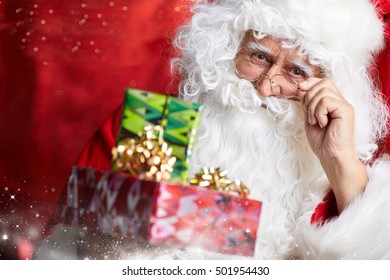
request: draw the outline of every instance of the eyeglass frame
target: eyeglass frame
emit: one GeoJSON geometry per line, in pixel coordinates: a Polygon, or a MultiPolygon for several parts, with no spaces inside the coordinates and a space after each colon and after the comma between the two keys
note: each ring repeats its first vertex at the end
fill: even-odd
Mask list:
{"type": "MultiPolygon", "coordinates": [[[[270,82],[271,88],[274,93],[289,97],[294,95],[286,95],[282,94],[282,91],[279,92],[275,90],[277,86],[272,78],[275,76],[280,76],[284,78],[287,82],[292,82],[296,87],[297,92],[299,89],[299,82],[290,77],[289,77],[282,73],[276,73],[270,76],[271,75],[266,74],[266,70],[267,71],[273,66],[269,67],[268,67],[263,70],[255,63],[250,59],[249,59],[241,57],[234,59],[234,68],[237,75],[241,78],[249,81],[253,83],[257,83],[260,79],[265,78],[267,78],[270,82]],[[258,69],[260,74],[259,75],[256,79],[251,80],[243,77],[246,76],[242,74],[237,68],[237,61],[240,61],[238,60],[243,60],[249,63],[258,69]]],[[[309,77],[305,79],[304,80],[304,81],[308,79],[309,77]]],[[[281,86],[279,83],[279,87],[281,86]]]]}

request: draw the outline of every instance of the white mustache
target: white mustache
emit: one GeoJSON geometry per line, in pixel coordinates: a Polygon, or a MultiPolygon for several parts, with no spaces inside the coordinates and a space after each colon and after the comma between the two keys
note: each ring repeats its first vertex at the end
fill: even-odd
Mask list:
{"type": "Polygon", "coordinates": [[[295,98],[285,98],[272,96],[268,97],[263,97],[259,94],[257,90],[253,85],[253,84],[247,81],[238,78],[237,87],[241,95],[246,95],[254,103],[252,103],[256,108],[256,105],[267,109],[271,112],[278,114],[282,114],[287,113],[291,110],[297,110],[297,103],[299,100],[295,98]]]}
{"type": "Polygon", "coordinates": [[[292,111],[296,111],[299,107],[297,103],[299,101],[292,99],[288,99],[276,97],[260,97],[261,103],[261,107],[265,108],[272,113],[280,115],[287,114],[292,111]]]}

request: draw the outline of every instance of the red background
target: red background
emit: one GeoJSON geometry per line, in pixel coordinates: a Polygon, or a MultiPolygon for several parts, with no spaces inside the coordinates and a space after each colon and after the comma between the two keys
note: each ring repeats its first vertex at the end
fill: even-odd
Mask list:
{"type": "MultiPolygon", "coordinates": [[[[169,59],[173,55],[170,42],[177,26],[183,23],[188,17],[188,7],[194,1],[186,0],[108,0],[104,1],[0,0],[0,236],[7,234],[8,240],[0,241],[0,258],[16,258],[16,244],[22,242],[26,234],[31,241],[39,237],[42,227],[52,210],[70,171],[70,167],[76,160],[86,142],[114,109],[122,102],[124,89],[130,87],[175,94],[175,84],[169,75],[169,59]]],[[[384,93],[390,96],[390,44],[387,40],[387,46],[377,59],[384,93]]],[[[389,0],[381,0],[383,18],[384,11],[390,12],[389,0]]]]}

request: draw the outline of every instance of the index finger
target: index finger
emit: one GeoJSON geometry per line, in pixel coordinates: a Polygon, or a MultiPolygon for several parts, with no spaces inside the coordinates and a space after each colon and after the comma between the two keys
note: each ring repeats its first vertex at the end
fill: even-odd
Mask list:
{"type": "Polygon", "coordinates": [[[309,79],[300,83],[298,83],[298,90],[297,95],[300,101],[304,104],[305,104],[305,98],[308,91],[314,86],[319,83],[322,79],[313,77],[310,77],[309,79]]]}

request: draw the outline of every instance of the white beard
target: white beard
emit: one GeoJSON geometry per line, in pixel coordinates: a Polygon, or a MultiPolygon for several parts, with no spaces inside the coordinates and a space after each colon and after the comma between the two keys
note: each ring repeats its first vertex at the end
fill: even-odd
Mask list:
{"type": "Polygon", "coordinates": [[[323,171],[317,158],[311,150],[306,139],[303,113],[295,101],[272,98],[261,100],[256,91],[250,83],[242,80],[237,82],[230,76],[229,81],[209,95],[203,98],[202,111],[202,119],[197,136],[198,136],[191,163],[191,176],[204,167],[218,167],[229,172],[229,179],[240,179],[251,191],[250,198],[262,201],[263,205],[258,234],[256,253],[256,258],[265,259],[291,258],[295,247],[294,234],[294,229],[304,198],[311,192],[324,192],[327,186],[323,171]],[[318,184],[320,179],[325,184],[318,184]]]}

